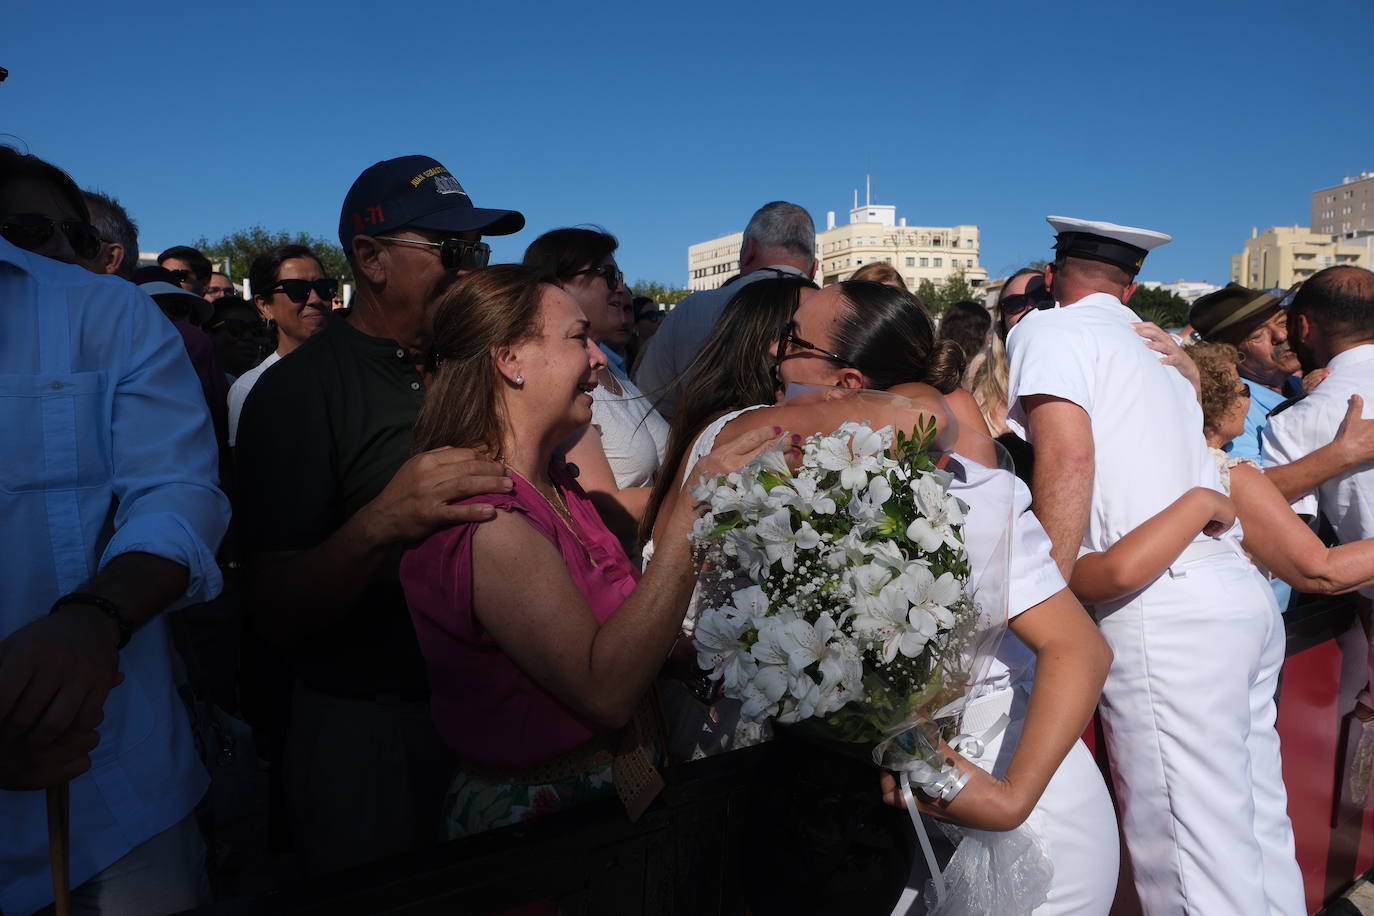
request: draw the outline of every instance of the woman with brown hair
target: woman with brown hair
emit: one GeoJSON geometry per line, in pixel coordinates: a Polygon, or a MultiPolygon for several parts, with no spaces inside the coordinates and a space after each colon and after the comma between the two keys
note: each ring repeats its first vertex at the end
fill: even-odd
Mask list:
{"type": "MultiPolygon", "coordinates": [[[[689,497],[663,519],[664,543],[655,567],[641,577],[569,471],[554,455],[556,447],[591,420],[592,391],[606,358],[588,335],[588,317],[553,279],[520,265],[500,265],[464,277],[443,296],[434,315],[433,342],[437,368],[416,426],[416,451],[448,446],[470,447],[501,462],[510,470],[511,492],[468,499],[495,507],[494,519],[442,529],[403,557],[400,575],[429,673],[435,726],[461,761],[442,813],[447,837],[470,834],[618,791],[633,815],[649,802],[657,785],[638,711],[675,638],[696,576],[687,535],[698,512],[689,497]]],[[[712,474],[743,465],[772,434],[753,432],[705,460],[712,474]]]]}
{"type": "Polygon", "coordinates": [[[585,313],[590,323],[590,335],[606,354],[609,363],[597,373],[597,387],[593,390],[592,420],[567,446],[567,458],[582,470],[579,479],[603,517],[629,549],[662,458],[668,432],[667,424],[625,372],[616,370],[610,361],[623,359],[617,353],[628,342],[633,326],[631,297],[614,256],[619,242],[610,233],[594,228],[573,227],[551,230],[529,244],[522,263],[554,278],[585,313]]]}

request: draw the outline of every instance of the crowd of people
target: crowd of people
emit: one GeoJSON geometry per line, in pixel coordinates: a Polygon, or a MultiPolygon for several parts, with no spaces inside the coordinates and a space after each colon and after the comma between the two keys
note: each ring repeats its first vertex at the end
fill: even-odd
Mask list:
{"type": "MultiPolygon", "coordinates": [[[[344,193],[338,232],[357,290],[345,309],[316,251],[294,244],[259,252],[248,271],[249,299],[197,249],[179,245],[139,268],[137,226],[113,196],[85,190],[53,163],[0,146],[0,406],[5,416],[2,579],[16,590],[0,616],[0,913],[28,914],[52,905],[45,791],[69,791],[73,901],[81,912],[163,914],[208,904],[226,836],[217,833],[234,733],[270,773],[271,842],[303,877],[325,875],[607,798],[635,819],[654,803],[664,768],[778,739],[704,678],[693,642],[698,565],[688,536],[701,511],[691,484],[855,418],[907,430],[932,422],[968,512],[964,538],[973,564],[1009,542],[1008,635],[996,653],[976,715],[1001,724],[955,762],[970,780],[953,800],[921,799],[924,813],[988,831],[1032,825],[1054,866],[1042,914],[1108,912],[1118,891],[1120,836],[1144,913],[1304,913],[1281,769],[1274,705],[1290,591],[1374,594],[1374,421],[1362,416],[1374,358],[1374,273],[1345,265],[1321,270],[1290,297],[1233,284],[1198,300],[1178,334],[1140,323],[1128,304],[1144,259],[1166,234],[1057,216],[1052,261],[1011,275],[992,304],[956,303],[936,322],[894,269],[880,263],[819,289],[813,223],[805,208],[779,200],[760,207],[744,228],[738,276],[667,311],[626,287],[614,235],[598,227],[555,228],[529,243],[519,264],[490,265],[488,238],[522,230],[522,212],[476,207],[454,174],[429,156],[405,156],[368,166],[344,193]],[[1114,793],[1080,739],[1096,710],[1103,718],[1114,793]]],[[[891,774],[859,772],[860,792],[903,806],[891,774]]],[[[778,912],[818,904],[777,897],[778,912]]]]}

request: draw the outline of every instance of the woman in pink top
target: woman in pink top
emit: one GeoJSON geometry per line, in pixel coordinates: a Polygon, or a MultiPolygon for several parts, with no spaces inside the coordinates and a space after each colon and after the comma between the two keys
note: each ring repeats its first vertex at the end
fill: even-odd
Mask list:
{"type": "MultiPolygon", "coordinates": [[[[463,761],[450,787],[443,818],[447,837],[470,834],[616,791],[635,816],[660,784],[648,758],[651,743],[637,714],[676,637],[696,578],[687,535],[698,513],[690,499],[677,500],[652,568],[641,577],[554,451],[591,419],[592,390],[606,358],[588,336],[588,318],[556,282],[520,265],[499,265],[464,277],[439,302],[434,319],[434,350],[439,363],[416,427],[417,450],[468,446],[502,461],[511,473],[510,493],[472,498],[498,509],[493,520],[443,529],[404,556],[400,574],[431,680],[433,713],[439,732],[463,761]]],[[[748,461],[775,433],[765,428],[708,457],[703,473],[725,472],[748,461]]]]}

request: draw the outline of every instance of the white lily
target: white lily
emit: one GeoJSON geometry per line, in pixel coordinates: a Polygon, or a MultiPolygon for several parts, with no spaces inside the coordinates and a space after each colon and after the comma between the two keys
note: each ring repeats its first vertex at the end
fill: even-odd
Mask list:
{"type": "Polygon", "coordinates": [[[755,530],[770,563],[781,561],[784,570],[790,572],[794,570],[796,550],[812,550],[821,543],[820,535],[804,519],[795,531],[792,527],[791,513],[785,509],[779,509],[766,516],[760,521],[755,530]]]}
{"type": "Polygon", "coordinates": [[[822,515],[834,514],[836,507],[835,500],[824,493],[818,494],[818,482],[813,476],[801,475],[792,479],[791,483],[773,488],[770,495],[780,500],[781,505],[795,507],[804,518],[813,514],[822,515]]]}
{"type": "Polygon", "coordinates": [[[943,544],[957,550],[962,547],[953,526],[963,524],[963,505],[958,499],[948,495],[949,475],[936,471],[923,475],[912,488],[917,508],[923,514],[912,521],[906,530],[907,537],[918,544],[924,551],[931,552],[938,549],[943,544]]]}
{"type": "Polygon", "coordinates": [[[734,693],[752,677],[757,667],[757,663],[741,643],[741,637],[751,626],[749,618],[736,608],[728,606],[705,611],[698,620],[694,633],[699,668],[710,671],[712,679],[722,681],[727,691],[734,693]]]}
{"type": "Polygon", "coordinates": [[[780,701],[787,692],[789,680],[785,667],[781,665],[761,665],[751,679],[742,685],[738,698],[742,701],[741,716],[747,720],[757,721],[777,714],[780,701]]]}
{"type": "Polygon", "coordinates": [[[840,432],[846,431],[846,427],[851,427],[852,431],[846,438],[838,434],[824,438],[815,445],[815,463],[826,470],[840,472],[840,482],[843,487],[852,491],[861,489],[868,484],[870,474],[879,472],[881,467],[878,457],[882,452],[884,445],[881,437],[866,426],[845,423],[840,432]]]}
{"type": "Polygon", "coordinates": [[[801,676],[805,668],[822,660],[826,654],[830,641],[836,630],[835,619],[828,613],[822,613],[814,624],[799,618],[787,623],[779,632],[779,643],[786,652],[789,673],[794,677],[801,676]]]}

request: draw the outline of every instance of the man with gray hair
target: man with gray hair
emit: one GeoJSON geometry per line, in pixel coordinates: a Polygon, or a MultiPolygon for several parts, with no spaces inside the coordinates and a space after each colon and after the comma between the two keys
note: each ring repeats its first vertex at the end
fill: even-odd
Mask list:
{"type": "Polygon", "coordinates": [[[89,210],[92,224],[98,231],[101,241],[100,249],[91,267],[94,272],[116,275],[131,281],[138,266],[138,228],[119,201],[108,195],[90,190],[82,190],[89,210]]]}
{"type": "Polygon", "coordinates": [[[739,275],[718,289],[702,291],[690,295],[671,311],[643,354],[635,379],[636,384],[656,405],[658,412],[670,418],[687,380],[684,376],[701,347],[716,325],[727,303],[744,285],[758,280],[789,275],[811,280],[818,264],[815,254],[816,237],[812,217],[803,207],[783,201],[773,201],[755,212],[744,231],[739,258],[739,275]]]}

